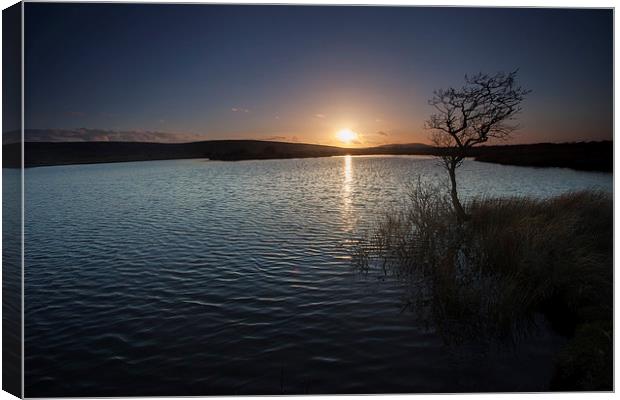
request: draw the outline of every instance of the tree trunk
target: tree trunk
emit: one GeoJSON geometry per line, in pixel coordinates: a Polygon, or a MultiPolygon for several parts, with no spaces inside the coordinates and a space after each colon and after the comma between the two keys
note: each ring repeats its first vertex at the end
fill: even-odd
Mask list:
{"type": "Polygon", "coordinates": [[[451,197],[453,206],[457,216],[458,221],[461,222],[467,221],[468,217],[458,197],[457,189],[456,176],[456,166],[451,164],[448,170],[449,174],[451,183],[451,197]]]}

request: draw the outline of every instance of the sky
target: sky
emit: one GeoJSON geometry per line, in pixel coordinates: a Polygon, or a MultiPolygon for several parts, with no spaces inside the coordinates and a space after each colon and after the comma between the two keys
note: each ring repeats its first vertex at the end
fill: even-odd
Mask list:
{"type": "Polygon", "coordinates": [[[611,10],[385,7],[323,6],[250,6],[210,5],[25,3],[25,129],[97,129],[140,132],[151,131],[196,135],[208,139],[259,139],[342,145],[337,132],[347,129],[358,134],[351,146],[369,146],[393,143],[430,143],[424,123],[434,109],[427,104],[435,89],[463,85],[464,74],[519,70],[519,83],[532,91],[524,103],[519,120],[520,128],[509,143],[557,142],[613,139],[613,18],[611,10]]]}

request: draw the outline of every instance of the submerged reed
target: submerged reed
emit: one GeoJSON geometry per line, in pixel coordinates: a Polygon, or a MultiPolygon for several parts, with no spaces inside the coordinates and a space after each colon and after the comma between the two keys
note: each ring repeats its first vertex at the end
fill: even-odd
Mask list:
{"type": "Polygon", "coordinates": [[[386,214],[367,238],[359,242],[354,259],[359,269],[366,273],[375,271],[407,283],[407,304],[421,321],[435,328],[449,344],[472,340],[495,340],[516,345],[520,339],[536,328],[536,315],[544,315],[556,331],[574,339],[558,355],[552,388],[561,389],[611,390],[612,384],[613,230],[613,202],[610,194],[592,191],[573,192],[548,199],[514,198],[483,198],[470,201],[466,206],[470,219],[463,223],[458,223],[447,194],[439,188],[418,182],[410,189],[408,198],[402,209],[386,214]]]}

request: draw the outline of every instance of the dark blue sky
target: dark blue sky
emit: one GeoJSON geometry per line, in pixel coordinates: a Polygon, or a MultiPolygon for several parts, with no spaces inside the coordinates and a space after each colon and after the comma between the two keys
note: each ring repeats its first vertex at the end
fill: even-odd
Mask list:
{"type": "Polygon", "coordinates": [[[505,71],[520,68],[520,83],[533,90],[526,102],[515,142],[562,141],[612,138],[613,99],[612,10],[495,9],[463,8],[173,5],[147,4],[60,4],[26,3],[26,128],[95,128],[121,130],[145,130],[204,134],[205,138],[267,138],[331,144],[338,129],[349,128],[359,133],[363,144],[428,141],[422,123],[433,110],[426,104],[434,89],[461,84],[465,73],[505,71]]]}

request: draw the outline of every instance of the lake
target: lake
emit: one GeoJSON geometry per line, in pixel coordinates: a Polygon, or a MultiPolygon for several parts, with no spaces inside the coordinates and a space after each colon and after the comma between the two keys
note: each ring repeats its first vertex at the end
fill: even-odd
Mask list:
{"type": "MultiPolygon", "coordinates": [[[[553,354],[564,341],[545,328],[515,349],[490,349],[481,345],[447,346],[433,330],[417,324],[412,312],[402,310],[403,288],[396,282],[359,275],[351,264],[352,243],[385,212],[403,202],[407,182],[420,178],[444,183],[446,174],[432,158],[413,156],[330,157],[326,158],[227,162],[183,160],[45,167],[25,170],[25,268],[25,395],[30,397],[137,395],[280,394],[546,390],[551,373],[553,354]]],[[[461,196],[551,196],[571,190],[590,189],[613,191],[612,174],[493,165],[467,160],[458,172],[461,196]]]]}

